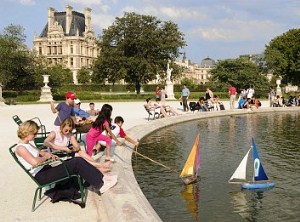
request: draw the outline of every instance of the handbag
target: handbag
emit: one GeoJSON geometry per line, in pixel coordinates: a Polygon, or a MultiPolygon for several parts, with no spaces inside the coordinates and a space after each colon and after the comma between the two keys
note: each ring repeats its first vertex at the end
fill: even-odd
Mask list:
{"type": "Polygon", "coordinates": [[[168,98],[168,96],[169,95],[165,94],[165,98],[168,98]]]}

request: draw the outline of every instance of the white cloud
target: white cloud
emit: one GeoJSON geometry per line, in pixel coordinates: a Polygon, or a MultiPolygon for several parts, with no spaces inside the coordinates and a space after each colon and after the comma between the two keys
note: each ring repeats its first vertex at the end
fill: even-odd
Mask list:
{"type": "Polygon", "coordinates": [[[110,15],[100,14],[93,14],[92,17],[92,24],[95,29],[96,29],[95,31],[96,33],[101,32],[102,32],[102,29],[107,28],[110,26],[111,26],[115,19],[115,17],[110,15]]]}
{"type": "Polygon", "coordinates": [[[20,0],[20,3],[23,5],[34,5],[35,3],[35,1],[33,0],[20,0]]]}
{"type": "Polygon", "coordinates": [[[103,4],[102,1],[103,0],[67,0],[69,1],[65,1],[70,4],[70,3],[74,3],[75,4],[89,6],[94,5],[98,5],[103,4]]]}
{"type": "Polygon", "coordinates": [[[269,39],[271,35],[275,32],[273,31],[278,30],[279,26],[271,21],[261,21],[255,20],[249,21],[226,19],[217,22],[217,24],[211,25],[214,27],[202,27],[192,29],[189,33],[195,37],[199,37],[205,40],[210,41],[221,41],[225,42],[244,41],[253,41],[259,39],[269,39]]]}
{"type": "Polygon", "coordinates": [[[100,11],[105,13],[109,11],[110,10],[110,6],[107,4],[106,4],[101,0],[70,0],[66,1],[66,3],[72,6],[75,5],[79,5],[81,6],[88,7],[92,8],[93,11],[100,11]]]}
{"type": "Polygon", "coordinates": [[[206,18],[206,14],[202,12],[200,11],[202,10],[195,10],[190,8],[168,7],[160,7],[148,6],[146,7],[141,8],[143,9],[138,9],[133,7],[129,7],[123,8],[123,11],[134,11],[142,14],[151,15],[158,17],[160,19],[166,19],[175,21],[196,20],[200,19],[204,19],[206,18]]]}

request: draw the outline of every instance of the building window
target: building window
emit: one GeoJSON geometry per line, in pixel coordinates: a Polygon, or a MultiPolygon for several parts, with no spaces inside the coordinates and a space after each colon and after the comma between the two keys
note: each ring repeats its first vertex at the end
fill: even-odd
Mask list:
{"type": "Polygon", "coordinates": [[[42,55],[42,47],[39,47],[39,55],[42,55]]]}
{"type": "Polygon", "coordinates": [[[70,54],[73,54],[73,45],[70,45],[70,54]]]}
{"type": "Polygon", "coordinates": [[[48,48],[48,55],[51,55],[51,46],[46,47],[48,48]]]}
{"type": "Polygon", "coordinates": [[[73,59],[74,58],[70,58],[70,65],[72,68],[74,64],[73,59]]]}

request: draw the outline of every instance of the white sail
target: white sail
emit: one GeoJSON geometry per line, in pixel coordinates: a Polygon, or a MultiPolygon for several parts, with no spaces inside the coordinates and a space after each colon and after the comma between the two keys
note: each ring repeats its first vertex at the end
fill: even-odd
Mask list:
{"type": "Polygon", "coordinates": [[[234,180],[246,180],[246,170],[248,158],[249,153],[252,148],[250,148],[247,153],[244,157],[242,161],[240,163],[238,167],[233,174],[230,179],[229,182],[234,182],[234,180]]]}

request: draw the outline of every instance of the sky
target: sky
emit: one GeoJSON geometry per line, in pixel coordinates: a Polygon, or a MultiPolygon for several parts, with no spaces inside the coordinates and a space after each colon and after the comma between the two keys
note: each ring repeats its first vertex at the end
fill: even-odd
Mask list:
{"type": "Polygon", "coordinates": [[[0,33],[6,27],[11,24],[16,25],[20,25],[25,28],[26,44],[29,48],[33,47],[33,39],[34,33],[40,34],[47,22],[47,16],[48,8],[51,7],[59,11],[65,11],[65,6],[68,5],[72,6],[74,11],[84,13],[84,8],[89,7],[92,9],[92,23],[93,29],[96,35],[101,35],[103,29],[105,29],[113,23],[116,17],[122,17],[125,12],[134,12],[141,14],[154,16],[163,21],[171,21],[178,24],[179,29],[183,34],[188,45],[179,51],[185,52],[188,59],[195,63],[200,63],[202,59],[209,57],[215,60],[221,60],[231,58],[237,58],[241,55],[262,53],[271,40],[277,36],[281,35],[291,29],[299,28],[300,22],[300,0],[186,0],[0,0],[0,33]]]}

